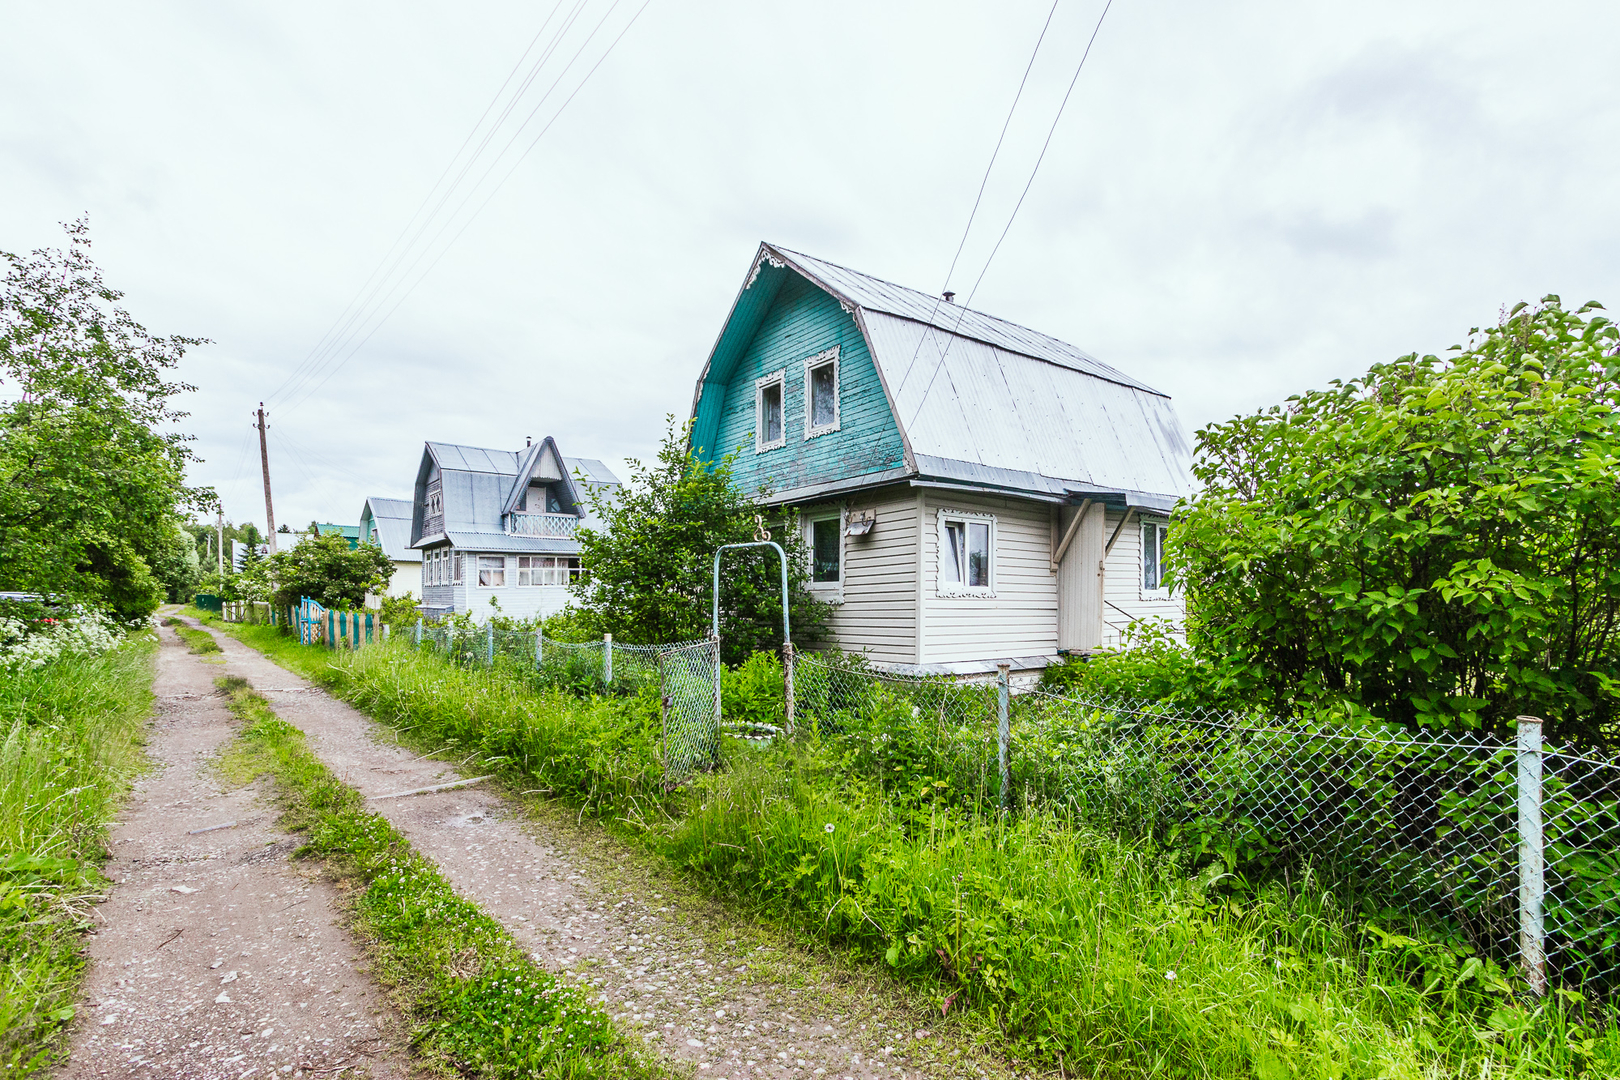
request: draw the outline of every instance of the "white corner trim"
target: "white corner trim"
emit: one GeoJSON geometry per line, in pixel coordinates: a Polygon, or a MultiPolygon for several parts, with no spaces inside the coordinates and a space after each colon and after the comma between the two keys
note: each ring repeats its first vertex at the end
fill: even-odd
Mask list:
{"type": "Polygon", "coordinates": [[[840,346],[835,346],[830,349],[806,358],[803,362],[804,376],[803,402],[804,406],[804,439],[808,440],[841,429],[841,395],[840,346]],[[813,369],[830,363],[833,369],[833,395],[834,411],[832,423],[812,427],[811,419],[812,401],[811,373],[813,369]]]}
{"type": "Polygon", "coordinates": [[[941,508],[936,513],[936,596],[943,597],[976,598],[995,599],[999,559],[997,552],[997,516],[989,513],[941,508]],[[989,583],[987,587],[977,587],[944,581],[943,569],[949,548],[946,527],[948,521],[972,522],[987,522],[990,528],[989,543],[990,554],[989,583]]]}
{"type": "Polygon", "coordinates": [[[745,292],[754,284],[763,265],[767,262],[774,268],[784,268],[786,263],[767,250],[762,250],[752,269],[747,283],[744,288],[745,292]]]}
{"type": "Polygon", "coordinates": [[[785,446],[786,441],[787,416],[786,409],[787,400],[785,382],[785,369],[780,369],[755,380],[755,419],[754,424],[755,452],[760,453],[785,446]],[[764,389],[773,384],[780,385],[779,404],[781,412],[780,423],[780,433],[777,439],[767,442],[763,440],[760,425],[764,389]]]}

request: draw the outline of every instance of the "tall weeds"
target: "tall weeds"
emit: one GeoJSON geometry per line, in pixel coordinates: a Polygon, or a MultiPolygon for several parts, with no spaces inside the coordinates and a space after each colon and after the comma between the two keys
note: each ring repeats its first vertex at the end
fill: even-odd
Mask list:
{"type": "Polygon", "coordinates": [[[98,868],[105,855],[105,831],[141,762],[142,728],[151,708],[154,641],[145,633],[100,657],[63,657],[42,666],[0,671],[0,981],[0,1063],[9,1075],[26,1075],[48,1068],[62,1053],[63,1028],[74,1016],[74,998],[85,966],[77,935],[87,924],[88,905],[104,884],[98,868]]]}
{"type": "Polygon", "coordinates": [[[1035,812],[1013,819],[972,813],[929,766],[884,759],[891,776],[876,783],[869,752],[836,736],[799,746],[728,747],[729,769],[666,792],[657,760],[657,698],[587,699],[533,692],[502,673],[459,668],[401,647],[337,654],[303,650],[244,627],[237,632],[430,749],[480,761],[526,789],[542,789],[606,819],[750,912],[762,913],[875,963],[928,992],[942,1011],[974,1009],[999,1025],[1011,1056],[1070,1075],[1288,1078],[1620,1076],[1620,1032],[1606,1015],[1561,997],[1533,1007],[1520,1001],[1505,974],[1442,943],[1412,939],[1352,920],[1311,879],[1235,894],[1209,875],[1193,878],[1173,854],[1035,812]]]}

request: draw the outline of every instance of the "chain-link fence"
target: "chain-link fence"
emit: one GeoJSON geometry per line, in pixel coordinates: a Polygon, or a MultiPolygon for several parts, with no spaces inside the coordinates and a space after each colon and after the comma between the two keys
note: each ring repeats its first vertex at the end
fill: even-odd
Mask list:
{"type": "Polygon", "coordinates": [[[1407,730],[1392,726],[1349,726],[1014,690],[1005,683],[896,675],[807,655],[795,671],[798,726],[844,739],[847,760],[870,768],[874,779],[899,780],[911,765],[966,810],[1039,809],[1121,835],[1152,836],[1213,869],[1297,882],[1306,874],[1339,894],[1352,921],[1433,931],[1521,969],[1535,990],[1556,984],[1609,996],[1620,986],[1620,764],[1540,745],[1540,722],[1525,721],[1516,736],[1407,730]]]}
{"type": "Polygon", "coordinates": [[[712,770],[721,766],[721,713],[717,687],[718,642],[710,640],[664,648],[657,654],[662,686],[662,748],[666,784],[678,783],[696,772],[712,770]]]}

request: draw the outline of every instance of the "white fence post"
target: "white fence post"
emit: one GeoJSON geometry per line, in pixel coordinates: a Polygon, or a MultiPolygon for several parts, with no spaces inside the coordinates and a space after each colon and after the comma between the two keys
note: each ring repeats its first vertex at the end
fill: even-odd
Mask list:
{"type": "Polygon", "coordinates": [[[613,678],[613,635],[607,632],[604,636],[604,672],[603,677],[604,685],[611,685],[613,678]]]}
{"type": "Polygon", "coordinates": [[[1544,840],[1542,814],[1542,719],[1520,715],[1517,719],[1517,792],[1519,835],[1520,960],[1524,975],[1533,993],[1539,997],[1546,994],[1544,900],[1544,840]]]}
{"type": "Polygon", "coordinates": [[[487,625],[486,659],[487,665],[492,667],[494,658],[495,648],[495,628],[492,619],[487,625]]]}
{"type": "Polygon", "coordinates": [[[1011,809],[1009,694],[1010,688],[1010,663],[1003,662],[997,664],[998,756],[1002,809],[1011,809]]]}
{"type": "Polygon", "coordinates": [[[543,630],[536,630],[535,635],[535,665],[537,669],[541,668],[543,663],[543,630]]]}

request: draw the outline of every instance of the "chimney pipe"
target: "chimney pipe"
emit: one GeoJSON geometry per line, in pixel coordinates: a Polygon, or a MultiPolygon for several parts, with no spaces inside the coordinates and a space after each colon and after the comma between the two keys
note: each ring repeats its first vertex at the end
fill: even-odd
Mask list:
{"type": "Polygon", "coordinates": [[[944,301],[948,303],[954,303],[954,296],[956,295],[954,291],[947,290],[943,292],[944,301]]]}

